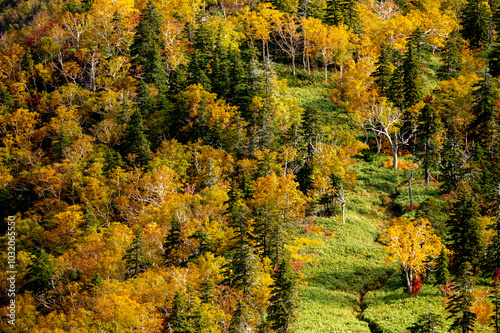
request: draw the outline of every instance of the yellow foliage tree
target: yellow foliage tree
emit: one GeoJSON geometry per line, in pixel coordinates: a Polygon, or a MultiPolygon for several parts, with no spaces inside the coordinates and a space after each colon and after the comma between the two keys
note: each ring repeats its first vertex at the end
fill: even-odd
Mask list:
{"type": "Polygon", "coordinates": [[[413,221],[409,221],[403,217],[392,219],[389,226],[384,231],[384,236],[379,240],[385,244],[384,250],[388,253],[387,258],[389,262],[400,262],[405,274],[408,291],[411,292],[412,288],[412,281],[415,274],[424,274],[426,269],[435,265],[435,260],[440,254],[443,247],[441,240],[435,233],[429,221],[424,218],[419,218],[413,221]]]}

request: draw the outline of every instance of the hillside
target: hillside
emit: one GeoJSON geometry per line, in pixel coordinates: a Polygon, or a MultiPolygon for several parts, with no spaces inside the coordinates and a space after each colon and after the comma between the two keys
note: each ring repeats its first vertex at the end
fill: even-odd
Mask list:
{"type": "Polygon", "coordinates": [[[499,5],[490,1],[362,1],[109,0],[0,0],[0,241],[0,280],[1,332],[166,332],[170,333],[367,332],[499,332],[500,258],[500,101],[498,93],[500,69],[499,5]]]}

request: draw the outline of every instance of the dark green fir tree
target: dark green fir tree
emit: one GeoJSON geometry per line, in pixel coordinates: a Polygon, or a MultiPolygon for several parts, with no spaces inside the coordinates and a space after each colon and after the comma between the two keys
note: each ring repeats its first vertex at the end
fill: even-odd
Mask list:
{"type": "Polygon", "coordinates": [[[422,100],[423,96],[422,88],[421,69],[421,62],[417,54],[415,47],[410,43],[404,58],[403,66],[402,70],[403,80],[403,87],[404,105],[406,109],[418,103],[422,100]]]}
{"type": "Polygon", "coordinates": [[[139,110],[135,110],[132,114],[129,122],[125,136],[125,142],[123,146],[123,150],[126,155],[131,154],[131,160],[135,165],[140,166],[144,166],[151,160],[152,154],[150,147],[150,143],[145,133],[146,129],[143,122],[143,116],[139,110]]]}
{"type": "Polygon", "coordinates": [[[462,183],[457,190],[457,199],[452,208],[448,222],[450,233],[450,248],[454,254],[452,262],[453,272],[461,272],[463,264],[468,263],[474,266],[478,265],[483,253],[483,244],[479,222],[479,207],[476,198],[472,195],[470,187],[466,184],[462,183]]]}
{"type": "Polygon", "coordinates": [[[389,92],[389,90],[391,83],[391,78],[393,70],[393,66],[391,60],[394,51],[391,46],[387,45],[382,45],[381,53],[375,65],[377,66],[376,70],[370,75],[376,78],[374,81],[377,84],[378,90],[381,94],[387,96],[389,92]]]}
{"type": "Polygon", "coordinates": [[[164,258],[167,265],[171,265],[178,266],[183,265],[185,261],[182,255],[182,249],[184,243],[182,239],[181,225],[179,219],[174,215],[172,219],[170,231],[166,237],[163,245],[164,253],[164,258]]]}
{"type": "Polygon", "coordinates": [[[463,333],[470,333],[474,332],[474,328],[477,318],[476,314],[471,309],[475,300],[472,289],[476,282],[472,272],[471,266],[467,263],[463,268],[463,270],[460,274],[459,278],[453,284],[451,288],[453,293],[450,297],[446,308],[450,313],[449,318],[453,320],[451,327],[451,330],[456,329],[463,333]]]}
{"type": "Polygon", "coordinates": [[[437,165],[438,157],[438,152],[439,142],[437,137],[440,127],[438,114],[430,104],[426,104],[420,111],[417,117],[417,124],[416,135],[417,143],[416,150],[420,160],[422,161],[422,168],[424,169],[425,181],[424,185],[428,187],[431,177],[430,170],[437,165]]]}
{"type": "Polygon", "coordinates": [[[54,287],[54,283],[53,276],[54,275],[53,266],[52,262],[49,256],[43,248],[38,248],[33,251],[31,263],[27,267],[27,273],[24,279],[26,282],[21,290],[27,290],[32,291],[36,295],[42,295],[54,287]]]}
{"type": "Polygon", "coordinates": [[[457,77],[460,73],[463,67],[463,60],[461,51],[463,47],[463,41],[458,31],[454,30],[447,36],[445,47],[441,54],[441,65],[438,70],[437,75],[439,80],[448,80],[457,77]]]}
{"type": "Polygon", "coordinates": [[[420,315],[416,321],[412,326],[408,328],[408,332],[413,333],[431,333],[440,332],[440,330],[443,326],[443,318],[440,316],[432,312],[433,311],[429,308],[428,312],[420,315]]]}
{"type": "Polygon", "coordinates": [[[177,291],[175,294],[171,310],[165,324],[165,332],[174,333],[198,333],[190,322],[190,317],[189,308],[184,296],[181,292],[177,291]]]}
{"type": "Polygon", "coordinates": [[[295,316],[297,292],[296,287],[296,274],[294,273],[288,258],[281,258],[278,264],[274,277],[273,291],[272,291],[270,300],[271,304],[268,309],[268,315],[267,319],[273,332],[281,333],[290,332],[292,323],[294,322],[295,316]]]}
{"type": "Polygon", "coordinates": [[[131,247],[126,251],[126,255],[122,258],[126,263],[126,269],[127,271],[125,275],[126,278],[134,278],[144,271],[153,264],[146,256],[145,250],[144,235],[141,228],[137,228],[135,232],[135,236],[132,242],[131,247]]]}
{"type": "Polygon", "coordinates": [[[480,45],[488,40],[489,32],[489,11],[488,4],[482,0],[468,0],[465,4],[460,16],[462,29],[460,31],[463,37],[469,41],[471,47],[478,48],[480,45]]]}

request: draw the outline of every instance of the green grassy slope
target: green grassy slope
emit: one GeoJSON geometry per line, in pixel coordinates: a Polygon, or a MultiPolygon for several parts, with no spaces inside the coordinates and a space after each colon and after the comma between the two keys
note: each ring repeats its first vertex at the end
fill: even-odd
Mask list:
{"type": "MultiPolygon", "coordinates": [[[[327,246],[310,250],[318,262],[305,265],[303,271],[305,284],[301,289],[297,332],[402,332],[431,306],[434,311],[444,315],[444,309],[438,289],[430,285],[424,285],[422,292],[415,296],[410,296],[404,291],[400,270],[397,264],[387,264],[383,247],[378,241],[383,223],[392,216],[391,207],[399,198],[394,196],[395,187],[405,178],[402,172],[382,168],[382,163],[387,157],[379,155],[369,162],[360,159],[353,168],[357,174],[358,181],[346,193],[347,205],[346,224],[344,225],[335,219],[319,219],[315,222],[323,224],[327,230],[334,230],[336,237],[325,240],[325,236],[313,236],[326,242],[327,246]]],[[[430,194],[438,194],[432,190],[417,186],[414,200],[417,205],[430,194]]]]}

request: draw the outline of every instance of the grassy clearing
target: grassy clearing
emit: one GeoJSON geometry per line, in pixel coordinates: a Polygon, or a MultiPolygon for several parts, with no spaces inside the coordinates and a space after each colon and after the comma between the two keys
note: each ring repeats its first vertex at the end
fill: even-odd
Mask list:
{"type": "MultiPolygon", "coordinates": [[[[391,218],[394,204],[405,205],[403,196],[407,195],[401,185],[396,193],[394,188],[405,180],[404,173],[381,167],[387,157],[382,155],[371,155],[368,162],[361,158],[351,167],[357,173],[357,182],[346,191],[347,206],[346,225],[339,223],[337,219],[318,218],[315,223],[335,232],[335,238],[326,238],[322,235],[311,235],[305,236],[323,240],[327,245],[323,247],[305,249],[309,254],[313,254],[316,260],[304,266],[302,273],[305,284],[301,290],[297,332],[368,332],[403,333],[422,313],[426,313],[430,305],[434,312],[441,314],[445,319],[446,315],[438,288],[425,283],[422,292],[415,296],[409,296],[405,291],[402,281],[401,272],[398,264],[387,264],[383,247],[378,241],[385,220],[391,218]]],[[[417,182],[413,189],[415,202],[419,203],[429,197],[437,198],[437,191],[435,187],[426,188],[417,182]]]]}

